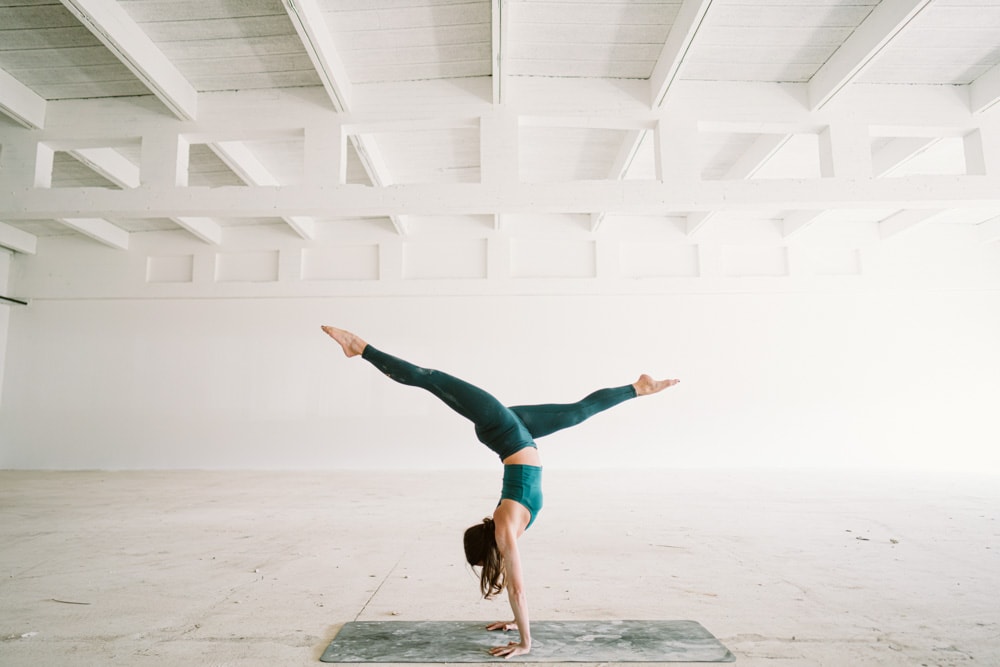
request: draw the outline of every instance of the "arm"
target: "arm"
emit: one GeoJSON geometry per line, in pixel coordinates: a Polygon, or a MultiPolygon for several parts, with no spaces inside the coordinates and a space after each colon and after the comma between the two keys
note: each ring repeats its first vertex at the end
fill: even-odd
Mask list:
{"type": "Polygon", "coordinates": [[[530,627],[523,573],[515,534],[505,531],[497,534],[497,544],[504,558],[505,568],[505,583],[508,593],[509,601],[521,639],[520,643],[511,642],[506,646],[491,648],[491,655],[508,658],[513,656],[526,654],[530,651],[531,645],[530,627]]]}

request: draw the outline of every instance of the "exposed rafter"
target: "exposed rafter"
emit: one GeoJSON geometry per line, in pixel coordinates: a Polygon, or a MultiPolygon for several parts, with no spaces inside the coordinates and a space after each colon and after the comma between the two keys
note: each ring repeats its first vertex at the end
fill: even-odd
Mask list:
{"type": "Polygon", "coordinates": [[[315,0],[284,0],[284,6],[320,78],[335,109],[339,112],[348,111],[352,105],[352,86],[322,13],[319,3],[315,0]]]}
{"type": "Polygon", "coordinates": [[[821,108],[863,71],[894,38],[929,4],[931,0],[884,0],[877,4],[864,21],[811,78],[808,85],[810,106],[814,109],[821,108]]]}
{"type": "MultiPolygon", "coordinates": [[[[647,134],[648,130],[629,130],[607,178],[614,180],[622,180],[627,174],[647,134]]],[[[599,228],[606,216],[606,212],[597,212],[592,214],[591,223],[591,231],[596,232],[599,228]]]]}
{"type": "Polygon", "coordinates": [[[0,221],[0,246],[16,252],[27,254],[35,254],[37,245],[37,237],[0,221]]]}
{"type": "Polygon", "coordinates": [[[492,96],[493,104],[498,105],[504,101],[506,89],[506,70],[508,21],[506,15],[506,0],[491,0],[491,52],[492,82],[492,96]]]}
{"type": "MultiPolygon", "coordinates": [[[[255,186],[277,186],[281,184],[260,161],[244,142],[230,141],[210,143],[209,148],[238,176],[248,185],[255,186]]],[[[311,218],[300,216],[283,217],[281,218],[288,224],[301,236],[306,239],[312,239],[315,235],[315,223],[311,218]]]]}
{"type": "Polygon", "coordinates": [[[885,239],[897,236],[927,222],[941,211],[930,209],[921,209],[913,210],[908,209],[902,210],[883,220],[879,224],[879,232],[880,238],[885,239]]]}
{"type": "Polygon", "coordinates": [[[185,78],[115,0],[61,0],[64,6],[72,13],[175,114],[180,118],[190,120],[197,117],[197,92],[185,78]]]}
{"type": "MultiPolygon", "coordinates": [[[[320,7],[316,0],[284,0],[286,10],[326,90],[334,109],[339,112],[349,112],[352,107],[352,86],[320,7]]],[[[392,184],[391,175],[382,158],[375,139],[369,135],[352,135],[350,139],[369,178],[376,187],[383,187],[392,184]]],[[[392,216],[393,224],[399,234],[406,234],[405,220],[397,216],[392,216]]]]}
{"type": "Polygon", "coordinates": [[[115,249],[127,250],[129,246],[129,233],[106,220],[98,218],[75,218],[68,217],[56,219],[61,223],[103,244],[115,249]]]}
{"type": "MultiPolygon", "coordinates": [[[[84,148],[68,151],[71,155],[108,180],[122,188],[135,188],[140,186],[140,169],[116,150],[111,148],[84,148]]],[[[222,238],[222,228],[216,221],[207,218],[185,217],[170,217],[171,220],[204,242],[220,246],[222,238]]]]}
{"type": "MultiPolygon", "coordinates": [[[[762,134],[754,142],[730,167],[723,176],[721,180],[743,180],[751,178],[772,159],[777,152],[794,136],[790,134],[762,134]]],[[[686,233],[689,237],[693,237],[705,228],[706,224],[711,220],[714,212],[708,211],[689,212],[686,221],[686,233]]]]}
{"type": "Polygon", "coordinates": [[[0,111],[20,124],[33,129],[43,128],[45,119],[46,101],[4,70],[0,68],[0,111]]]}
{"type": "Polygon", "coordinates": [[[684,59],[696,35],[707,12],[712,4],[712,0],[684,0],[680,8],[649,79],[651,105],[654,109],[663,105],[670,88],[677,77],[684,59]]]}
{"type": "Polygon", "coordinates": [[[901,137],[890,140],[879,150],[872,155],[872,168],[873,176],[877,178],[887,175],[894,169],[904,164],[911,159],[922,153],[940,141],[940,138],[915,137],[901,137]]]}
{"type": "Polygon", "coordinates": [[[84,148],[68,151],[69,154],[106,179],[123,188],[134,188],[140,186],[140,169],[116,150],[111,148],[84,148]]]}
{"type": "Polygon", "coordinates": [[[970,105],[972,113],[980,113],[990,108],[1000,100],[1000,64],[997,64],[970,84],[970,105]]]}

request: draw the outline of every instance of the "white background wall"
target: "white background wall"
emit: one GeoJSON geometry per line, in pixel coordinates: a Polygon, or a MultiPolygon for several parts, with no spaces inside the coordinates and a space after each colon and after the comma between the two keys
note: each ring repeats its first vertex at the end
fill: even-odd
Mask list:
{"type": "MultiPolygon", "coordinates": [[[[1000,470],[1000,428],[996,420],[1000,383],[1000,293],[996,286],[997,248],[981,247],[963,256],[978,262],[974,280],[948,280],[929,269],[930,238],[922,249],[882,257],[882,277],[844,283],[839,287],[784,278],[770,283],[744,279],[715,284],[711,289],[624,294],[545,294],[548,282],[519,281],[520,294],[382,294],[258,298],[194,291],[191,297],[114,296],[114,290],[93,289],[88,297],[63,277],[88,268],[62,265],[55,249],[25,260],[13,274],[20,295],[34,297],[30,306],[11,308],[0,420],[0,468],[464,468],[496,465],[494,455],[476,442],[470,426],[423,392],[393,384],[360,359],[347,360],[317,328],[325,322],[354,329],[385,350],[459,375],[487,388],[509,404],[574,400],[596,387],[629,383],[641,372],[681,378],[681,385],[660,396],[632,401],[577,428],[541,441],[545,465],[568,467],[790,466],[905,466],[1000,470]]],[[[101,248],[96,258],[122,257],[101,248]]]]}

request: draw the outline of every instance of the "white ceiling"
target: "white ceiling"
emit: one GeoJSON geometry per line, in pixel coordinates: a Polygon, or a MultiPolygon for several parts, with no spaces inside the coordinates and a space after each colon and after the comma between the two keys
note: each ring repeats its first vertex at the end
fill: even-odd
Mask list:
{"type": "Polygon", "coordinates": [[[0,244],[23,251],[39,237],[81,233],[68,217],[103,220],[83,233],[115,247],[127,249],[127,234],[169,229],[208,230],[206,242],[225,244],[224,229],[250,225],[289,225],[307,240],[342,209],[383,229],[388,218],[399,234],[419,234],[439,215],[445,230],[463,215],[475,220],[506,214],[584,213],[595,234],[607,215],[641,213],[682,218],[691,237],[715,220],[744,216],[782,221],[787,236],[814,219],[835,217],[844,223],[886,221],[904,210],[898,201],[914,199],[918,212],[907,221],[980,225],[984,242],[998,237],[1000,148],[1000,0],[563,0],[0,0],[0,160],[0,244]],[[149,189],[148,205],[119,191],[146,192],[141,138],[155,120],[167,134],[217,127],[228,112],[235,127],[254,127],[245,140],[191,142],[187,186],[306,188],[304,202],[318,202],[329,193],[330,207],[272,205],[268,216],[249,194],[233,194],[231,216],[195,198],[175,211],[162,204],[172,191],[149,189]],[[341,190],[312,190],[301,125],[313,106],[356,129],[347,143],[341,190]],[[658,146],[665,164],[685,150],[683,133],[668,134],[676,121],[698,135],[683,194],[669,190],[675,167],[657,166],[658,146]],[[18,142],[54,146],[51,183],[41,182],[18,142]],[[99,123],[123,128],[113,144],[86,151],[99,123]],[[853,148],[838,128],[854,124],[864,128],[860,158],[840,157],[853,148]],[[523,186],[483,190],[496,199],[472,205],[478,192],[458,189],[513,179],[523,186]],[[391,196],[337,199],[349,184],[393,192],[391,196]],[[490,144],[484,129],[494,116],[517,126],[490,144]],[[92,196],[90,187],[112,190],[106,198],[92,196]],[[508,153],[502,138],[514,138],[518,150],[508,153]],[[420,224],[406,225],[410,213],[421,215],[420,224]],[[775,182],[748,188],[739,182],[775,182]]]}

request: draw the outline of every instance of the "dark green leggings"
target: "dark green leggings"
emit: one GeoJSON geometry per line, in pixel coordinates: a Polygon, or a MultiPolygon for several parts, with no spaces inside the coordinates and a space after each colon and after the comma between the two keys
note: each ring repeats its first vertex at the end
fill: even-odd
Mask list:
{"type": "Polygon", "coordinates": [[[636,396],[633,385],[598,390],[573,404],[549,404],[507,407],[486,391],[460,379],[438,370],[422,368],[380,351],[369,344],[361,355],[384,374],[399,383],[422,388],[435,395],[456,412],[474,423],[477,438],[504,459],[524,448],[536,446],[533,440],[580,423],[595,414],[636,396]]]}

